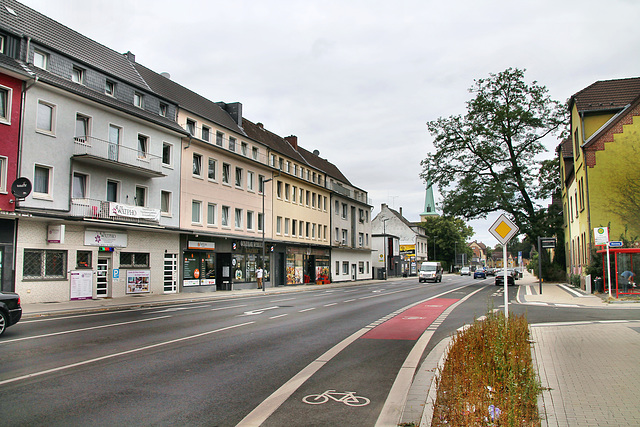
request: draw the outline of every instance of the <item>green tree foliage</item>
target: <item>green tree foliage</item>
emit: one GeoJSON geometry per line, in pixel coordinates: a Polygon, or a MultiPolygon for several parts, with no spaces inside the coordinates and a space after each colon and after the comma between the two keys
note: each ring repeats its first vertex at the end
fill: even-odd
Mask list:
{"type": "Polygon", "coordinates": [[[445,261],[449,265],[454,265],[455,254],[467,253],[467,259],[471,259],[472,251],[467,245],[466,241],[473,236],[474,232],[472,227],[466,225],[465,221],[459,218],[448,216],[430,217],[426,222],[422,222],[420,226],[425,229],[428,240],[428,247],[429,259],[433,259],[435,241],[435,256],[437,261],[445,261]]]}
{"type": "Polygon", "coordinates": [[[468,219],[485,218],[491,212],[502,211],[507,212],[532,243],[537,237],[551,234],[546,225],[547,209],[538,202],[551,194],[553,185],[549,179],[548,171],[535,157],[546,151],[542,142],[543,138],[556,134],[566,121],[566,110],[563,105],[549,97],[546,88],[534,82],[527,84],[524,80],[524,70],[510,68],[498,74],[491,74],[488,78],[476,80],[470,91],[475,97],[467,103],[467,113],[463,116],[459,115],[428,122],[427,126],[434,139],[435,152],[429,154],[422,162],[424,179],[430,179],[440,190],[443,195],[443,212],[447,215],[452,215],[468,219]]]}

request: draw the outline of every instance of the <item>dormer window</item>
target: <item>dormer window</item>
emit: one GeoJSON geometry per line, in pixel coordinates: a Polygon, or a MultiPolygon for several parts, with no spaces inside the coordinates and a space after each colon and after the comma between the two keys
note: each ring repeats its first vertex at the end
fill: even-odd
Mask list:
{"type": "Polygon", "coordinates": [[[115,96],[115,88],[116,84],[114,82],[107,80],[105,84],[105,94],[109,95],[110,96],[115,96]]]}
{"type": "Polygon", "coordinates": [[[47,70],[48,60],[48,54],[45,53],[37,50],[34,50],[33,64],[37,67],[43,69],[47,70]]]}
{"type": "Polygon", "coordinates": [[[143,96],[142,94],[138,92],[134,92],[134,105],[139,108],[143,108],[143,96]]]}
{"type": "Polygon", "coordinates": [[[163,117],[167,117],[168,104],[160,103],[160,109],[159,111],[161,116],[163,117]]]}
{"type": "Polygon", "coordinates": [[[71,78],[73,82],[80,84],[83,84],[84,80],[84,70],[78,67],[74,66],[72,70],[72,74],[71,78]]]}

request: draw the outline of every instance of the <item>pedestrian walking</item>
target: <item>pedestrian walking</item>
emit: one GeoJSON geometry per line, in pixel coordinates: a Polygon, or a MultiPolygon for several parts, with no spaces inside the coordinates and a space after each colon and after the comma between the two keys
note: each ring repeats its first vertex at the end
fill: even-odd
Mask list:
{"type": "Polygon", "coordinates": [[[258,267],[255,272],[256,274],[257,284],[257,288],[260,289],[262,288],[263,284],[263,271],[261,266],[258,266],[258,267]]]}

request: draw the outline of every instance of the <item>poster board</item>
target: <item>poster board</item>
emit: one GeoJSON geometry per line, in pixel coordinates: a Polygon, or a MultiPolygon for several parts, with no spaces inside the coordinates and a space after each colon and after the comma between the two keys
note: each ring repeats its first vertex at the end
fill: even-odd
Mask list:
{"type": "Polygon", "coordinates": [[[150,291],[149,287],[150,285],[150,270],[127,270],[126,294],[149,293],[150,291]]]}
{"type": "Polygon", "coordinates": [[[73,270],[70,274],[70,300],[79,300],[92,299],[93,281],[93,270],[73,270]]]}

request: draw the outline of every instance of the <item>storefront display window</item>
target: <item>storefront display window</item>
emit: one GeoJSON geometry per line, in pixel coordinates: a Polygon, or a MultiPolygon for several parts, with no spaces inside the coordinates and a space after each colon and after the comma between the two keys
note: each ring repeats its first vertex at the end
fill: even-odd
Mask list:
{"type": "Polygon", "coordinates": [[[183,286],[187,287],[196,286],[212,286],[216,284],[215,279],[216,274],[215,265],[215,254],[206,252],[184,252],[183,269],[183,286]]]}

